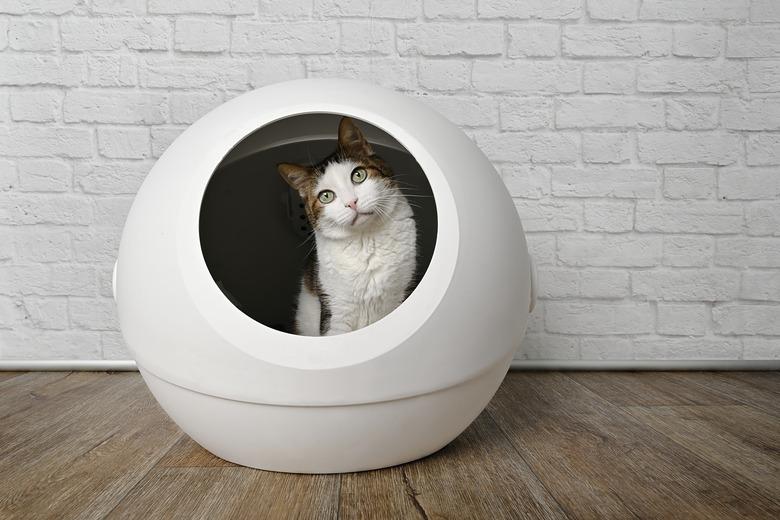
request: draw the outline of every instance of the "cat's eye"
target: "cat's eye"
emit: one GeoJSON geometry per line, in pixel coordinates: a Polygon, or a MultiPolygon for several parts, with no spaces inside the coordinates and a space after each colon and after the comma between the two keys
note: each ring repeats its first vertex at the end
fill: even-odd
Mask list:
{"type": "Polygon", "coordinates": [[[363,168],[358,167],[354,169],[351,175],[351,179],[353,183],[358,184],[363,182],[367,177],[367,171],[363,168]]]}
{"type": "Polygon", "coordinates": [[[327,204],[331,202],[335,199],[335,194],[333,191],[329,190],[324,190],[320,192],[318,196],[318,200],[323,204],[327,204]]]}

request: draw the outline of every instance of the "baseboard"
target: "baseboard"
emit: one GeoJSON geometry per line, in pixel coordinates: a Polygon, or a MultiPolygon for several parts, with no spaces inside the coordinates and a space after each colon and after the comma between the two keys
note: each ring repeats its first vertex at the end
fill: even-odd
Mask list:
{"type": "Polygon", "coordinates": [[[718,371],[739,370],[749,371],[760,370],[780,370],[780,360],[608,360],[513,360],[511,370],[532,370],[609,371],[621,370],[632,371],[653,371],[698,370],[718,371]]]}
{"type": "Polygon", "coordinates": [[[0,371],[133,371],[137,370],[136,362],[129,360],[0,360],[0,371]]]}
{"type": "MultiPolygon", "coordinates": [[[[579,370],[583,371],[608,370],[646,371],[685,370],[780,370],[780,360],[623,360],[601,361],[573,360],[514,360],[511,365],[511,370],[579,370]]],[[[136,362],[129,360],[0,360],[0,371],[137,371],[136,362]]]]}

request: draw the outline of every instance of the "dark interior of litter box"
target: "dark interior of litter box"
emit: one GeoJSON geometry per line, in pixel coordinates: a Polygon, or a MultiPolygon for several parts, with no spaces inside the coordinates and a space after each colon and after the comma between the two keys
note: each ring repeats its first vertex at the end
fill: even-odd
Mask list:
{"type": "MultiPolygon", "coordinates": [[[[209,181],[202,202],[200,218],[200,240],[205,262],[215,282],[229,300],[246,315],[265,325],[281,331],[290,332],[303,266],[315,243],[299,197],[281,178],[276,168],[278,162],[313,163],[330,154],[336,148],[336,135],[340,114],[305,114],[284,119],[259,129],[242,140],[222,161],[209,181]]],[[[437,236],[437,213],[430,184],[415,158],[385,132],[365,122],[356,121],[376,152],[390,164],[414,211],[418,230],[418,260],[416,280],[420,281],[431,260],[437,236]]]]}

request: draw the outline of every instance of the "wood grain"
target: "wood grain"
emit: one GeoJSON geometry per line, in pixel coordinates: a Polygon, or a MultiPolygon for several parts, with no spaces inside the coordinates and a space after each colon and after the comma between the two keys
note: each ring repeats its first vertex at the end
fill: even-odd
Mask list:
{"type": "Polygon", "coordinates": [[[215,457],[178,430],[159,408],[136,373],[27,373],[0,376],[0,518],[464,518],[780,518],[780,373],[510,373],[487,410],[465,432],[444,449],[424,459],[392,468],[355,474],[310,476],[267,472],[241,467],[215,457]]]}
{"type": "Polygon", "coordinates": [[[625,517],[629,515],[646,518],[770,518],[780,516],[780,505],[768,499],[754,486],[699,457],[641,422],[624,410],[608,402],[563,374],[514,374],[508,376],[489,410],[520,453],[569,515],[577,517],[625,517]]]}
{"type": "Polygon", "coordinates": [[[460,436],[444,449],[420,461],[387,470],[344,475],[342,479],[342,488],[340,510],[344,518],[408,518],[412,517],[431,518],[565,518],[563,512],[488,415],[484,413],[460,436]]]}

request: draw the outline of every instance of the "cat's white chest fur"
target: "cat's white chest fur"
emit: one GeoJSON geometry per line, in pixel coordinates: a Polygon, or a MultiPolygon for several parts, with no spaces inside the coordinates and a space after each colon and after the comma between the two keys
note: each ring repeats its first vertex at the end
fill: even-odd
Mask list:
{"type": "MultiPolygon", "coordinates": [[[[394,210],[394,215],[382,227],[351,237],[338,240],[317,236],[318,280],[326,301],[325,310],[330,316],[326,334],[331,335],[352,331],[373,323],[391,312],[403,301],[413,277],[416,265],[416,226],[411,209],[406,201],[399,201],[394,210]]],[[[299,301],[297,323],[300,333],[318,335],[320,324],[320,315],[311,294],[302,291],[299,301]]]]}

